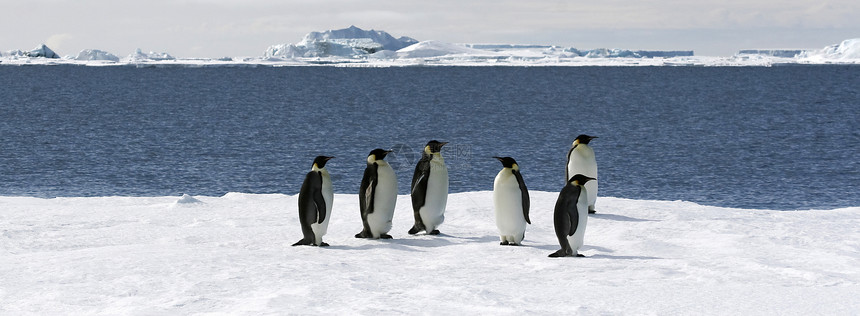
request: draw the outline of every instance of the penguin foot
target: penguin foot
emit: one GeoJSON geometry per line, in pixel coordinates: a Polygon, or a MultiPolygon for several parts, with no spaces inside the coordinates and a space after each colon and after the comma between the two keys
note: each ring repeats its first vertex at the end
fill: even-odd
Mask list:
{"type": "Polygon", "coordinates": [[[414,235],[423,230],[423,229],[416,226],[413,226],[408,232],[408,234],[413,235],[414,235]]]}
{"type": "Polygon", "coordinates": [[[381,234],[380,237],[380,239],[393,239],[393,237],[391,235],[387,234],[381,234]]]}
{"type": "Polygon", "coordinates": [[[326,247],[331,246],[328,243],[322,242],[321,241],[320,245],[317,246],[322,247],[326,247]]]}
{"type": "Polygon", "coordinates": [[[586,257],[586,256],[582,254],[578,254],[577,252],[576,257],[586,257]]]}
{"type": "Polygon", "coordinates": [[[505,240],[505,241],[500,242],[500,245],[509,245],[509,242],[505,240]]]}
{"type": "Polygon", "coordinates": [[[595,214],[596,212],[595,210],[591,209],[589,209],[588,212],[590,214],[595,214]]]}
{"type": "Polygon", "coordinates": [[[291,245],[293,246],[310,245],[314,244],[313,243],[304,239],[303,239],[291,245]]]}
{"type": "Polygon", "coordinates": [[[355,235],[355,238],[372,238],[372,235],[364,231],[361,232],[355,235]]]}
{"type": "Polygon", "coordinates": [[[571,253],[569,253],[564,250],[565,249],[561,249],[549,255],[548,257],[570,257],[575,256],[571,253]]]}
{"type": "Polygon", "coordinates": [[[440,231],[438,230],[434,230],[428,233],[430,235],[439,235],[440,233],[440,231]]]}

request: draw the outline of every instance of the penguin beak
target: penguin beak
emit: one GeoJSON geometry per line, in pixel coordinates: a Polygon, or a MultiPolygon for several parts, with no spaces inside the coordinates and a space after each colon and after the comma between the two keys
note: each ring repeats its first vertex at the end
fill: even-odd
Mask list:
{"type": "Polygon", "coordinates": [[[325,159],[326,161],[336,158],[334,157],[326,157],[325,159]]]}
{"type": "Polygon", "coordinates": [[[491,157],[496,159],[498,159],[496,160],[502,161],[503,158],[502,157],[494,156],[495,157],[491,157]]]}
{"type": "Polygon", "coordinates": [[[439,146],[440,148],[444,146],[450,142],[441,142],[439,146]]]}

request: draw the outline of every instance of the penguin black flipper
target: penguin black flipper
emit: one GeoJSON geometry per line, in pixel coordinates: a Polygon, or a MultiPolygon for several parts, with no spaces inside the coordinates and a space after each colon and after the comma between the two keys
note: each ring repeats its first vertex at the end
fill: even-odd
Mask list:
{"type": "Polygon", "coordinates": [[[413,213],[415,220],[415,224],[412,229],[409,230],[409,234],[415,234],[426,229],[421,218],[419,211],[425,204],[427,189],[430,173],[430,162],[432,158],[431,156],[424,154],[416,166],[415,171],[413,175],[411,187],[411,198],[413,209],[413,213]]]}
{"type": "Polygon", "coordinates": [[[377,174],[378,164],[375,163],[369,164],[365,170],[361,183],[359,195],[361,216],[363,224],[363,231],[355,236],[357,238],[370,238],[372,236],[367,219],[368,214],[373,213],[374,207],[374,197],[378,178],[377,174]]]}
{"type": "Polygon", "coordinates": [[[549,255],[549,257],[563,257],[568,256],[568,252],[572,253],[572,249],[566,235],[570,230],[571,220],[568,218],[569,214],[568,210],[566,209],[569,202],[566,194],[568,187],[566,186],[560,193],[554,209],[553,216],[554,229],[560,246],[559,250],[549,255]]]}
{"type": "Polygon", "coordinates": [[[579,225],[579,214],[580,210],[577,209],[577,206],[580,195],[582,189],[581,186],[572,186],[567,187],[564,189],[569,191],[566,194],[566,201],[564,206],[567,211],[570,218],[570,224],[571,226],[569,230],[568,236],[572,236],[576,231],[579,225]]]}
{"type": "Polygon", "coordinates": [[[523,178],[520,172],[516,170],[512,170],[512,172],[515,176],[518,183],[521,194],[522,200],[522,208],[525,221],[529,224],[531,224],[529,217],[530,201],[528,191],[523,178]]]}
{"type": "Polygon", "coordinates": [[[326,214],[326,202],[322,195],[322,173],[318,171],[310,171],[307,175],[300,192],[300,199],[299,203],[305,207],[307,219],[311,219],[309,223],[317,222],[315,223],[320,224],[325,220],[326,214]],[[302,201],[304,196],[304,202],[302,201]]]}
{"type": "Polygon", "coordinates": [[[301,188],[298,201],[299,211],[299,218],[303,234],[303,239],[293,245],[309,245],[314,243],[315,236],[311,227],[313,223],[321,223],[325,220],[326,206],[325,201],[322,195],[322,174],[318,171],[311,171],[306,176],[301,188]]]}

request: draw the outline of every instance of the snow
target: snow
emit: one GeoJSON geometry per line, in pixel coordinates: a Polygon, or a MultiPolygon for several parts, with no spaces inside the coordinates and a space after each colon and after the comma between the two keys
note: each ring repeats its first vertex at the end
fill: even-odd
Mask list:
{"type": "Polygon", "coordinates": [[[361,228],[357,194],[336,194],[327,240],[331,248],[289,246],[302,237],[297,218],[296,195],[230,193],[223,196],[54,198],[0,197],[0,315],[145,314],[227,314],[231,315],[336,314],[488,314],[511,315],[533,314],[596,315],[608,314],[787,315],[851,315],[860,312],[860,222],[860,207],[826,210],[780,211],[720,208],[679,201],[649,201],[602,197],[588,223],[582,252],[587,258],[547,258],[558,247],[552,226],[552,210],[557,192],[531,192],[532,210],[523,247],[500,246],[492,208],[492,191],[451,194],[441,236],[407,235],[412,219],[409,195],[398,196],[391,240],[366,240],[353,237],[361,228]]]}

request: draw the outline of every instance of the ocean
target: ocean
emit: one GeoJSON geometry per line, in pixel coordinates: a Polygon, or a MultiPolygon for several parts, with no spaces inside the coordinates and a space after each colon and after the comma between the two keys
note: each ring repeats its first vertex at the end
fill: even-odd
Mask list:
{"type": "Polygon", "coordinates": [[[517,159],[529,190],[556,192],[564,185],[565,154],[578,134],[599,136],[592,143],[599,165],[600,196],[647,200],[680,200],[723,207],[784,210],[823,209],[860,206],[860,67],[848,65],[794,65],[771,67],[415,67],[371,68],[307,67],[205,68],[160,67],[0,66],[0,196],[66,197],[71,196],[178,196],[182,194],[220,196],[228,192],[297,194],[302,180],[316,155],[336,156],[327,164],[337,193],[357,193],[367,154],[374,148],[395,149],[388,159],[396,169],[401,194],[408,194],[413,169],[423,147],[431,139],[449,142],[443,151],[449,168],[451,192],[490,191],[501,164],[491,156],[510,156],[517,159]]]}

